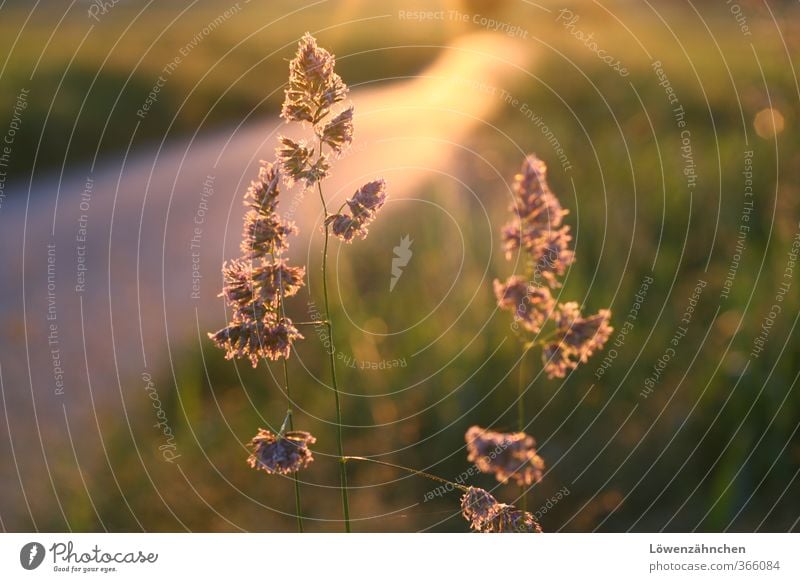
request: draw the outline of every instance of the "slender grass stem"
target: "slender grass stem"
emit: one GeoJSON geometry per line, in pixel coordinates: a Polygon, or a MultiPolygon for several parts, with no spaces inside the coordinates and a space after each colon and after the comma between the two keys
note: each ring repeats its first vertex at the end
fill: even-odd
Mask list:
{"type": "MultiPolygon", "coordinates": [[[[303,533],[304,531],[301,500],[300,485],[297,472],[294,472],[293,475],[297,524],[299,533],[303,533]]],[[[285,358],[281,360],[283,363],[284,381],[287,398],[291,407],[291,401],[289,383],[288,366],[285,358]]],[[[292,410],[290,410],[288,414],[288,426],[289,432],[293,430],[292,410]]]]}
{"type": "Polygon", "coordinates": [[[520,432],[524,431],[525,425],[525,407],[524,398],[525,390],[524,367],[524,359],[527,352],[525,351],[519,363],[518,389],[517,412],[517,427],[520,432]]]}
{"type": "Polygon", "coordinates": [[[526,352],[535,347],[543,347],[559,335],[563,333],[560,329],[556,329],[535,341],[528,342],[524,344],[524,348],[526,352]]]}
{"type": "MultiPolygon", "coordinates": [[[[282,358],[282,364],[284,379],[284,386],[287,398],[289,410],[287,416],[288,429],[292,432],[293,428],[292,408],[289,377],[288,366],[286,358],[282,358]]],[[[293,472],[293,476],[297,523],[299,532],[303,533],[304,531],[301,500],[300,485],[297,472],[293,472]]],[[[279,306],[281,317],[285,318],[285,303],[284,290],[281,278],[279,274],[280,302],[279,306]]]]}
{"type": "MultiPolygon", "coordinates": [[[[524,399],[527,384],[524,372],[524,362],[529,350],[525,349],[520,359],[519,366],[518,392],[517,411],[517,422],[519,431],[524,432],[526,427],[525,418],[525,404],[524,399]]],[[[520,485],[521,507],[522,511],[527,511],[527,496],[526,485],[520,485]]]]}
{"type": "Polygon", "coordinates": [[[369,458],[356,456],[346,456],[342,458],[346,461],[354,460],[368,462],[402,470],[412,474],[420,476],[449,485],[462,491],[467,492],[469,488],[423,471],[421,471],[400,465],[369,458]]]}
{"type": "MultiPolygon", "coordinates": [[[[346,464],[343,443],[341,406],[335,366],[335,352],[333,336],[333,327],[331,322],[330,313],[327,280],[327,265],[329,234],[329,226],[326,221],[324,227],[324,239],[322,263],[322,275],[325,316],[325,323],[328,329],[329,340],[331,345],[328,351],[332,385],[335,398],[338,452],[340,459],[340,483],[343,513],[346,532],[351,533],[348,494],[346,464]]],[[[323,209],[324,219],[328,218],[327,207],[321,185],[318,181],[317,184],[318,190],[323,209]]],[[[320,142],[320,156],[322,152],[322,146],[320,142]]]]}

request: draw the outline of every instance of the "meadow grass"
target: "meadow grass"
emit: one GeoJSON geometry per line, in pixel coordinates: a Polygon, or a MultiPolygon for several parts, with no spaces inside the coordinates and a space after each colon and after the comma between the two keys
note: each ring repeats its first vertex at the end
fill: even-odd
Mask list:
{"type": "MultiPolygon", "coordinates": [[[[532,106],[557,133],[574,164],[571,173],[558,173],[550,160],[552,187],[570,210],[579,259],[571,269],[563,291],[578,296],[590,286],[593,305],[609,305],[624,319],[645,276],[654,278],[635,325],[611,367],[597,380],[599,358],[574,373],[564,385],[534,379],[525,402],[551,460],[570,450],[568,461],[552,469],[530,502],[533,510],[567,483],[571,499],[548,510],[546,530],[658,529],[682,506],[669,528],[692,526],[711,508],[699,527],[712,531],[727,525],[751,491],[768,492],[734,520],[733,529],[748,529],[758,522],[796,471],[797,444],[771,464],[794,430],[800,409],[793,384],[800,355],[790,317],[778,322],[765,352],[743,375],[737,362],[747,353],[774,295],[771,281],[781,276],[798,218],[799,179],[785,174],[776,183],[775,164],[797,165],[797,131],[783,133],[779,159],[750,132],[756,146],[754,188],[763,194],[731,296],[717,313],[717,299],[735,244],[740,215],[742,125],[720,58],[696,30],[678,30],[706,91],[702,93],[669,31],[654,27],[646,40],[665,66],[692,124],[698,166],[715,169],[722,159],[722,173],[704,176],[704,195],[689,196],[680,177],[679,135],[647,58],[632,50],[622,35],[608,34],[608,51],[627,55],[631,77],[614,77],[591,53],[560,38],[555,27],[540,32],[579,65],[575,70],[544,49],[534,72],[549,88],[532,77],[516,97],[532,106]],[[686,365],[668,369],[655,396],[642,400],[639,394],[647,375],[669,341],[695,280],[712,281],[694,317],[698,327],[679,347],[687,362],[702,345],[702,357],[693,360],[689,381],[682,377],[686,365]],[[765,278],[752,287],[763,258],[765,278]],[[593,443],[615,443],[599,453],[593,443]],[[711,328],[710,342],[696,331],[711,328]],[[662,488],[658,505],[646,511],[662,488]],[[775,188],[783,194],[776,209],[775,188]],[[596,90],[609,102],[607,111],[596,90]],[[687,459],[699,441],[704,445],[687,459]]],[[[510,337],[507,314],[495,313],[490,280],[507,272],[496,232],[475,220],[480,205],[450,181],[437,178],[416,195],[445,205],[461,227],[459,234],[444,216],[431,214],[420,229],[414,208],[396,210],[391,221],[375,225],[372,235],[385,246],[353,246],[333,277],[350,317],[377,336],[344,324],[337,328],[337,342],[357,366],[339,365],[344,405],[352,422],[344,448],[367,455],[396,450],[397,461],[451,478],[464,471],[463,428],[484,418],[505,419],[505,429],[515,428],[517,411],[508,404],[517,350],[494,348],[510,337]],[[407,233],[414,239],[414,258],[393,293],[387,293],[392,247],[407,233]],[[423,317],[446,298],[431,320],[397,336],[380,335],[423,317]],[[407,366],[364,372],[358,364],[406,358],[407,366]],[[460,234],[466,243],[463,252],[441,253],[460,234]],[[431,343],[456,318],[445,342],[431,343]],[[461,253],[470,258],[459,272],[461,253]]],[[[155,487],[143,481],[123,435],[111,443],[116,470],[136,514],[151,529],[289,530],[294,527],[292,481],[278,478],[268,489],[241,468],[246,451],[237,445],[259,420],[254,410],[277,410],[286,406],[281,394],[263,389],[264,374],[221,359],[213,349],[186,348],[174,378],[163,377],[161,385],[174,384],[184,406],[169,402],[179,432],[191,424],[199,445],[186,445],[187,479],[199,490],[186,496],[186,483],[159,459],[148,459],[155,487]],[[158,490],[176,516],[153,501],[158,490]]],[[[261,78],[285,77],[285,62],[274,58],[243,81],[232,83],[234,76],[262,57],[257,44],[232,53],[233,63],[205,79],[183,112],[175,134],[195,126],[222,90],[230,92],[204,123],[231,121],[262,102],[261,78]]],[[[352,465],[353,514],[371,514],[419,503],[430,486],[407,477],[396,487],[397,473],[385,467],[352,465]]],[[[518,142],[549,160],[548,142],[516,108],[507,106],[491,122],[507,131],[509,138],[484,128],[468,141],[511,176],[519,163],[518,142]]],[[[360,523],[359,530],[464,530],[450,500],[436,499],[412,509],[360,523]]],[[[338,531],[338,484],[327,462],[306,472],[316,494],[304,496],[304,511],[324,521],[307,522],[309,530],[338,531]]],[[[746,47],[735,37],[720,35],[718,41],[744,98],[745,125],[763,105],[759,74],[746,47]]],[[[380,40],[366,33],[335,42],[342,75],[352,82],[389,74],[379,59],[341,58],[359,44],[425,34],[424,29],[386,27],[380,40]]],[[[299,389],[322,455],[337,455],[329,393],[311,386],[299,389]]],[[[503,223],[507,212],[496,174],[466,160],[459,167],[461,178],[479,192],[495,227],[503,223]]],[[[104,48],[76,59],[73,96],[59,100],[52,117],[53,131],[67,129],[104,48]]],[[[106,106],[131,68],[130,49],[153,32],[144,27],[112,60],[107,86],[89,99],[98,107],[106,106]]],[[[764,47],[764,73],[776,101],[790,107],[793,86],[776,44],[764,47]]],[[[174,53],[174,45],[162,44],[137,74],[121,131],[164,60],[174,53]]],[[[137,526],[111,488],[95,500],[113,528],[137,526]]],[[[97,528],[76,482],[68,509],[74,527],[97,528]]],[[[315,358],[315,336],[296,347],[312,376],[325,377],[328,362],[315,358]]],[[[399,76],[417,69],[436,49],[414,50],[389,73],[399,76]]],[[[42,65],[41,92],[52,85],[62,64],[56,59],[42,65]]],[[[174,77],[178,96],[194,85],[200,65],[174,77]]],[[[154,119],[151,137],[158,136],[178,105],[170,102],[154,119]]],[[[771,530],[790,527],[779,507],[797,507],[789,495],[772,515],[771,530]]],[[[18,71],[6,90],[23,82],[32,60],[13,62],[18,71]]],[[[785,312],[798,313],[800,296],[787,296],[785,312]]],[[[283,96],[278,91],[262,111],[274,110],[283,96]]],[[[720,13],[710,26],[724,30],[727,15],[720,13]]],[[[61,160],[63,142],[53,141],[53,157],[61,160]]],[[[489,487],[494,479],[477,475],[474,484],[489,487]]],[[[186,35],[206,17],[194,13],[186,35]]],[[[145,425],[137,435],[144,444],[152,438],[145,425]]],[[[306,315],[303,305],[290,308],[297,320],[306,315]]],[[[44,33],[23,40],[40,47],[44,33]]],[[[595,14],[594,26],[614,24],[595,14]]],[[[97,480],[110,478],[98,468],[97,480]]]]}

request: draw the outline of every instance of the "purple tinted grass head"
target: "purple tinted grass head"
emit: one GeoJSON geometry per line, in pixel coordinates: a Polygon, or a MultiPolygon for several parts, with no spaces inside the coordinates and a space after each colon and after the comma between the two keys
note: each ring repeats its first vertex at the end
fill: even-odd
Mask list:
{"type": "Polygon", "coordinates": [[[332,233],[347,243],[351,243],[354,237],[361,232],[360,229],[361,226],[359,222],[349,215],[345,214],[338,214],[328,217],[327,222],[331,225],[332,233]]]}
{"type": "Polygon", "coordinates": [[[244,197],[244,204],[249,209],[245,215],[241,247],[243,257],[223,264],[223,289],[220,295],[232,311],[231,320],[226,327],[208,335],[217,346],[225,350],[227,359],[247,358],[255,368],[260,359],[274,360],[289,357],[293,342],[303,337],[283,313],[280,303],[284,298],[294,296],[304,284],[305,268],[291,266],[281,256],[288,248],[288,237],[298,231],[293,223],[283,220],[277,213],[279,186],[281,175],[277,164],[263,162],[257,180],[252,182],[244,197]]]}
{"type": "Polygon", "coordinates": [[[526,341],[526,350],[537,345],[542,345],[546,372],[550,378],[564,377],[568,371],[587,361],[592,354],[603,347],[613,329],[609,324],[611,313],[608,309],[599,311],[597,315],[585,318],[581,316],[579,306],[572,302],[556,304],[549,290],[561,287],[561,279],[575,260],[575,253],[570,247],[572,239],[569,226],[563,224],[563,218],[568,213],[548,186],[546,164],[532,153],[525,158],[521,171],[516,175],[512,189],[514,198],[512,208],[515,218],[501,229],[501,236],[506,257],[511,260],[517,252],[522,253],[526,269],[525,277],[513,275],[505,283],[495,280],[494,289],[499,308],[513,312],[515,321],[534,338],[526,341]],[[550,324],[556,329],[539,341],[537,336],[550,324]]]}
{"type": "Polygon", "coordinates": [[[387,198],[386,185],[382,178],[368,183],[357,190],[351,198],[347,200],[346,204],[350,211],[329,216],[326,222],[331,225],[333,234],[349,244],[357,236],[362,239],[366,238],[368,231],[368,225],[373,221],[384,204],[387,198]]]}
{"type": "Polygon", "coordinates": [[[563,217],[569,212],[562,208],[558,199],[551,191],[547,182],[547,171],[546,164],[534,154],[529,154],[524,161],[520,173],[516,174],[512,190],[515,197],[512,209],[524,223],[530,226],[537,226],[541,229],[554,229],[560,227],[563,217]]]}
{"type": "Polygon", "coordinates": [[[327,50],[318,46],[316,39],[307,32],[301,39],[294,59],[290,62],[288,86],[285,91],[285,96],[281,116],[288,121],[317,123],[328,114],[331,106],[345,99],[348,89],[338,74],[334,73],[335,59],[327,50]]]}
{"type": "Polygon", "coordinates": [[[496,507],[499,503],[493,496],[486,491],[482,489],[470,486],[461,499],[461,503],[462,513],[465,519],[469,522],[472,529],[481,532],[485,525],[491,518],[496,507]]]}
{"type": "Polygon", "coordinates": [[[313,455],[308,446],[314,444],[317,440],[310,433],[303,431],[291,431],[276,435],[266,429],[259,429],[257,435],[251,439],[249,446],[252,452],[248,459],[248,463],[253,469],[263,470],[269,474],[276,474],[285,475],[304,469],[314,460],[313,455]]]}
{"type": "Polygon", "coordinates": [[[503,507],[499,507],[494,517],[489,523],[486,533],[542,533],[541,527],[532,514],[528,512],[520,510],[505,504],[499,504],[503,507]]]}
{"type": "Polygon", "coordinates": [[[244,196],[244,204],[249,209],[245,216],[242,236],[241,251],[246,258],[253,259],[260,259],[281,254],[288,248],[287,236],[297,234],[297,229],[292,222],[284,221],[276,212],[280,190],[281,173],[277,164],[262,161],[258,179],[251,183],[244,196]]]}
{"type": "Polygon", "coordinates": [[[279,140],[281,144],[276,150],[276,156],[283,172],[290,184],[290,185],[302,178],[307,167],[311,162],[314,156],[314,150],[306,145],[304,141],[297,142],[285,136],[281,136],[279,140]]]}
{"type": "Polygon", "coordinates": [[[249,262],[238,259],[223,263],[222,273],[224,282],[223,291],[217,296],[224,297],[227,303],[237,309],[245,309],[251,304],[254,298],[252,278],[252,267],[249,262]]]}
{"type": "Polygon", "coordinates": [[[249,211],[245,216],[242,239],[240,247],[244,256],[251,259],[263,258],[268,255],[280,255],[288,249],[288,237],[297,234],[297,228],[293,222],[285,221],[275,214],[264,215],[255,211],[249,211]]]}
{"type": "MultiPolygon", "coordinates": [[[[515,177],[512,189],[514,200],[511,208],[515,215],[513,220],[502,229],[502,236],[506,257],[510,260],[516,251],[521,250],[530,255],[530,261],[547,272],[551,272],[558,276],[563,275],[565,268],[573,261],[568,251],[568,245],[571,240],[568,226],[562,226],[563,217],[568,213],[561,206],[559,200],[551,191],[547,183],[545,163],[531,153],[525,158],[521,171],[515,177]],[[550,258],[544,265],[537,265],[544,256],[550,258]]],[[[547,277],[547,284],[556,283],[553,277],[547,277]]]]}
{"type": "Polygon", "coordinates": [[[557,319],[557,339],[545,346],[542,354],[545,370],[550,378],[563,378],[569,370],[575,369],[580,363],[586,363],[594,352],[603,348],[613,330],[609,323],[611,314],[609,310],[600,310],[597,314],[585,318],[581,316],[580,310],[577,303],[570,302],[559,306],[559,315],[557,319]]]}
{"type": "Polygon", "coordinates": [[[483,489],[470,486],[461,499],[462,516],[470,523],[471,530],[481,533],[541,533],[541,528],[531,513],[519,510],[513,506],[498,502],[493,496],[483,489]]]}
{"type": "Polygon", "coordinates": [[[504,310],[510,311],[514,314],[515,320],[531,333],[538,333],[551,314],[555,303],[548,288],[542,287],[536,287],[530,284],[521,277],[512,275],[504,284],[495,278],[494,285],[494,290],[498,303],[498,307],[504,310]]]}
{"type": "Polygon", "coordinates": [[[377,212],[384,205],[387,195],[385,182],[382,178],[370,182],[364,185],[356,191],[351,199],[347,203],[355,217],[367,216],[371,220],[377,212]]]}
{"type": "Polygon", "coordinates": [[[303,181],[307,189],[327,177],[330,166],[326,155],[321,155],[315,159],[314,149],[306,146],[304,142],[296,142],[286,137],[280,137],[281,145],[276,151],[276,155],[280,163],[289,186],[293,186],[296,182],[303,181]]]}
{"type": "Polygon", "coordinates": [[[304,286],[305,267],[299,266],[290,266],[285,259],[276,259],[275,261],[252,269],[250,277],[259,293],[259,299],[264,303],[277,307],[280,299],[294,296],[304,286]]]}
{"type": "Polygon", "coordinates": [[[320,136],[321,141],[327,145],[337,154],[341,154],[344,149],[353,142],[353,107],[349,107],[337,115],[329,122],[325,125],[320,136]]]}
{"type": "Polygon", "coordinates": [[[543,460],[537,453],[535,440],[524,432],[504,433],[486,430],[478,426],[473,426],[466,431],[465,438],[468,454],[468,461],[473,462],[482,472],[494,474],[498,481],[503,483],[513,479],[518,485],[529,486],[542,480],[545,465],[543,460]]]}
{"type": "MultiPolygon", "coordinates": [[[[347,107],[326,121],[328,116],[333,114],[331,107],[346,98],[348,88],[334,71],[335,59],[329,52],[318,46],[316,40],[307,32],[301,40],[295,57],[290,63],[290,76],[281,115],[288,121],[310,122],[313,126],[319,148],[281,136],[281,145],[277,150],[277,156],[287,181],[291,185],[302,180],[307,188],[318,185],[322,197],[321,182],[329,175],[332,159],[339,155],[352,143],[354,130],[354,107],[347,107]],[[323,145],[328,146],[332,158],[323,152],[323,145]]],[[[337,213],[325,215],[324,228],[346,243],[350,243],[357,237],[362,239],[367,236],[368,228],[387,197],[385,180],[379,179],[370,182],[359,188],[337,213]]]]}
{"type": "Polygon", "coordinates": [[[274,313],[263,309],[263,304],[253,304],[252,308],[245,309],[237,313],[233,320],[225,327],[217,332],[208,334],[210,339],[220,348],[226,351],[226,359],[241,358],[248,358],[255,369],[260,359],[275,360],[289,357],[292,344],[303,337],[288,318],[278,319],[274,313]],[[247,312],[251,309],[252,316],[247,312]]]}
{"type": "Polygon", "coordinates": [[[569,248],[569,244],[572,239],[568,227],[564,226],[558,230],[551,230],[541,234],[538,239],[525,242],[525,247],[530,251],[530,258],[534,266],[534,274],[542,278],[546,284],[552,288],[556,288],[562,286],[558,278],[563,277],[568,267],[574,262],[574,252],[569,248]]]}
{"type": "Polygon", "coordinates": [[[249,207],[253,210],[266,215],[275,212],[277,205],[280,192],[280,185],[281,177],[278,165],[262,160],[257,181],[252,182],[245,195],[245,205],[249,207]]]}

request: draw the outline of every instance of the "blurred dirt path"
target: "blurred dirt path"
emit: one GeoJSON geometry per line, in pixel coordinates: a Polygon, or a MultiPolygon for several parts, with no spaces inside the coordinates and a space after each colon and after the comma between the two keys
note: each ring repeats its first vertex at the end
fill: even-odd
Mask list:
{"type": "MultiPolygon", "coordinates": [[[[225,313],[218,295],[222,259],[237,256],[242,214],[241,197],[261,158],[271,158],[278,131],[288,131],[284,124],[257,122],[106,160],[94,168],[72,168],[63,180],[51,175],[33,180],[29,203],[26,191],[9,192],[0,214],[4,272],[0,284],[0,373],[4,413],[0,420],[0,517],[4,529],[16,530],[36,527],[28,516],[61,511],[58,498],[82,495],[85,479],[90,490],[111,485],[93,471],[105,464],[102,435],[129,422],[128,409],[147,401],[142,373],[159,374],[184,345],[206,341],[204,332],[223,325],[225,313]]],[[[490,95],[489,87],[512,88],[514,83],[529,81],[519,67],[527,67],[528,56],[516,41],[489,33],[467,36],[442,51],[440,58],[414,79],[375,88],[363,88],[350,94],[356,109],[356,144],[334,168],[333,177],[326,185],[327,194],[343,201],[362,182],[382,174],[390,182],[390,195],[396,199],[414,195],[414,190],[433,173],[447,172],[465,137],[503,104],[499,97],[490,95]]],[[[285,199],[283,210],[291,213],[303,232],[293,250],[303,252],[321,212],[315,198],[298,204],[285,199]]],[[[156,386],[162,397],[171,387],[156,386]]]]}

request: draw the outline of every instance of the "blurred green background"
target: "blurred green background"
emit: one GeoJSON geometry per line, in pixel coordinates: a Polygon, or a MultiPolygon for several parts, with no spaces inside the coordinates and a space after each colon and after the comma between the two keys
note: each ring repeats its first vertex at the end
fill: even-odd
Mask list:
{"type": "MultiPolygon", "coordinates": [[[[537,152],[550,166],[550,185],[569,209],[577,259],[561,291],[591,311],[610,306],[619,332],[646,276],[654,280],[630,333],[603,375],[596,374],[609,347],[563,381],[545,379],[537,353],[525,359],[529,427],[550,470],[528,495],[529,508],[538,508],[565,486],[570,493],[540,517],[545,531],[704,530],[797,530],[800,513],[800,399],[797,392],[799,283],[794,280],[759,358],[748,357],[783,278],[800,217],[797,59],[800,13],[796,2],[739,2],[752,34],[745,36],[725,3],[569,2],[580,30],[592,31],[602,48],[625,63],[630,76],[620,77],[555,19],[562,4],[540,2],[550,13],[525,2],[452,2],[429,8],[485,15],[530,31],[518,45],[527,66],[508,90],[542,117],[567,153],[572,168],[564,172],[548,138],[512,104],[505,103],[471,129],[447,175],[430,174],[415,192],[398,193],[391,220],[377,220],[366,242],[332,248],[334,310],[348,454],[368,455],[454,479],[468,467],[462,435],[471,424],[515,430],[518,346],[507,313],[496,311],[490,282],[515,271],[499,249],[499,228],[507,219],[508,184],[528,150],[537,152]],[[688,120],[699,186],[687,190],[680,134],[651,63],[662,62],[688,120]],[[720,297],[736,247],[744,198],[744,151],[753,150],[755,206],[730,297],[720,297]],[[639,393],[674,334],[699,279],[707,281],[688,332],[649,398],[639,393]],[[413,256],[393,292],[387,290],[393,248],[405,234],[413,238],[413,256]],[[776,133],[755,117],[769,106],[781,114],[783,127],[776,133]],[[362,371],[358,363],[400,359],[406,366],[362,371]]],[[[160,457],[158,436],[149,425],[148,401],[130,410],[132,426],[110,417],[103,422],[109,464],[99,463],[79,479],[69,458],[53,460],[70,529],[78,530],[294,530],[292,482],[248,470],[243,445],[265,421],[279,426],[287,403],[275,380],[282,370],[227,361],[209,342],[188,342],[156,376],[162,400],[181,447],[181,475],[160,457]]],[[[193,35],[221,12],[218,4],[122,2],[89,31],[88,2],[62,16],[61,8],[33,10],[24,2],[6,2],[0,11],[0,47],[6,56],[0,89],[0,111],[10,111],[20,85],[34,93],[9,180],[23,185],[31,172],[57,172],[79,161],[119,157],[137,124],[136,112],[162,68],[193,35]]],[[[378,80],[389,89],[422,72],[460,38],[483,29],[473,22],[401,20],[397,11],[426,9],[431,3],[344,1],[309,3],[276,1],[247,5],[247,18],[232,18],[194,50],[135,134],[132,150],[191,133],[276,117],[283,92],[267,90],[284,78],[298,36],[310,29],[338,57],[337,70],[353,88],[378,80]]],[[[290,365],[297,426],[318,436],[318,459],[302,476],[308,530],[340,531],[332,402],[326,362],[311,328],[290,365]]],[[[466,531],[455,493],[424,502],[434,483],[383,467],[350,464],[351,498],[356,531],[466,531]]],[[[51,499],[35,502],[38,529],[63,530],[68,526],[51,499]]],[[[311,299],[320,305],[317,252],[311,252],[311,299]]],[[[302,293],[291,307],[296,319],[306,319],[308,297],[302,293]]],[[[494,490],[499,499],[513,503],[519,492],[511,486],[494,490]]],[[[477,475],[468,483],[493,488],[493,478],[477,475]]],[[[23,515],[4,528],[31,529],[23,515]]]]}

